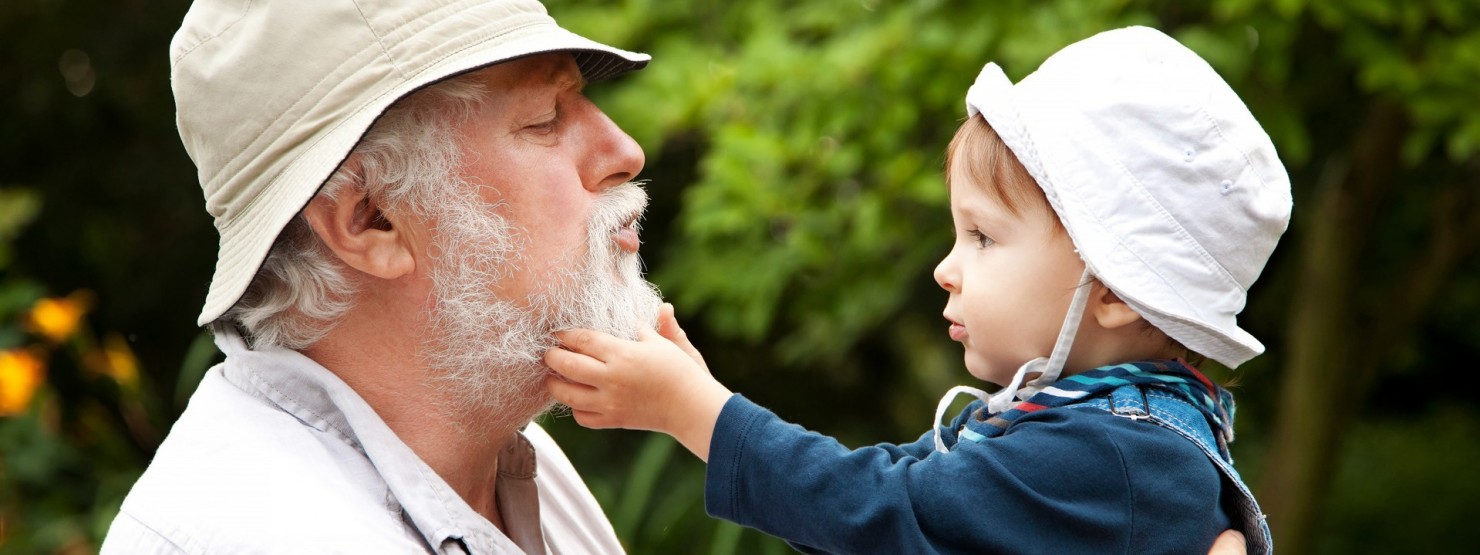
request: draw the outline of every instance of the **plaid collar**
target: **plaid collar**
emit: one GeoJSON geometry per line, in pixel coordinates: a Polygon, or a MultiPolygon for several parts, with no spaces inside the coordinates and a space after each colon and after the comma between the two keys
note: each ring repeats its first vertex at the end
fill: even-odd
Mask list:
{"type": "Polygon", "coordinates": [[[1196,369],[1180,360],[1149,360],[1102,367],[1062,379],[1024,401],[1019,402],[1001,413],[990,416],[985,422],[989,427],[985,437],[999,436],[1017,418],[1039,410],[1069,405],[1102,395],[1124,385],[1134,385],[1157,388],[1177,395],[1200,410],[1217,432],[1230,439],[1235,408],[1233,397],[1228,391],[1218,386],[1196,369]]]}

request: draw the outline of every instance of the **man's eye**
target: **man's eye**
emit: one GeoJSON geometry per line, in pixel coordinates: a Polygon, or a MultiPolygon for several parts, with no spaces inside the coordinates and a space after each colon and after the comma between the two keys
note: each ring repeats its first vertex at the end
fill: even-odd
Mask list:
{"type": "Polygon", "coordinates": [[[979,248],[984,248],[996,242],[979,230],[973,229],[968,232],[968,235],[972,237],[977,243],[979,248]]]}
{"type": "Polygon", "coordinates": [[[547,133],[554,130],[558,122],[558,119],[552,119],[545,122],[527,126],[526,129],[537,132],[543,133],[547,133]]]}
{"type": "Polygon", "coordinates": [[[560,114],[557,112],[555,115],[542,122],[528,125],[525,129],[538,133],[548,133],[554,130],[559,124],[561,120],[560,114]]]}

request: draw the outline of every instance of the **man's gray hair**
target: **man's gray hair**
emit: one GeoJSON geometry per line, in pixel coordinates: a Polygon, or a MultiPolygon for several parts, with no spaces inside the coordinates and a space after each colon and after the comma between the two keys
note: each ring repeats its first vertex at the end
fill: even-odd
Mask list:
{"type": "MultiPolygon", "coordinates": [[[[341,165],[316,195],[336,200],[346,189],[371,199],[383,209],[407,217],[424,219],[435,214],[439,190],[462,182],[456,171],[461,155],[454,127],[479,109],[488,92],[474,76],[466,75],[439,83],[394,103],[368,131],[341,165]]],[[[240,326],[252,348],[276,346],[299,350],[318,342],[354,304],[359,285],[347,266],[328,249],[300,212],[286,225],[241,299],[220,319],[240,326]]]]}

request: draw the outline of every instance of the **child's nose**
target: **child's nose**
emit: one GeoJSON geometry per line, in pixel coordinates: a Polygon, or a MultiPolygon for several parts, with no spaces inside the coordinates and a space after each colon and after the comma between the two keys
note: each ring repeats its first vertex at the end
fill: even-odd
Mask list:
{"type": "Polygon", "coordinates": [[[955,249],[953,248],[941,261],[936,267],[933,274],[936,281],[942,288],[949,292],[953,293],[957,291],[957,284],[954,260],[955,249]]]}

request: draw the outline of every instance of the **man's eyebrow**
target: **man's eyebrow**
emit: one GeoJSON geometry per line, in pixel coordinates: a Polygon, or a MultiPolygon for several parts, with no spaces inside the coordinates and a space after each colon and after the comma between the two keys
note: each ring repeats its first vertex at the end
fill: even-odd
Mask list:
{"type": "Polygon", "coordinates": [[[583,74],[577,71],[572,75],[567,73],[557,79],[556,84],[563,89],[572,89],[578,91],[584,90],[587,82],[583,74]]]}
{"type": "Polygon", "coordinates": [[[546,81],[549,84],[562,90],[573,89],[578,91],[584,89],[586,82],[584,76],[579,69],[565,64],[552,64],[550,73],[546,81]]]}

